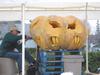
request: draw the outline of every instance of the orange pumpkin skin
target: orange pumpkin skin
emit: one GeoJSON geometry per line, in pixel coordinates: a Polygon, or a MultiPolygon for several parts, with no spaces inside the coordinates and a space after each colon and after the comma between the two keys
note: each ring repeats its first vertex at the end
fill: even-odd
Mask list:
{"type": "Polygon", "coordinates": [[[87,29],[83,23],[77,18],[73,16],[62,17],[58,16],[48,16],[50,17],[44,16],[40,16],[36,18],[31,22],[30,28],[30,32],[34,41],[43,49],[46,50],[51,50],[49,49],[53,50],[64,49],[70,50],[81,49],[79,48],[83,47],[87,37],[87,29]]]}

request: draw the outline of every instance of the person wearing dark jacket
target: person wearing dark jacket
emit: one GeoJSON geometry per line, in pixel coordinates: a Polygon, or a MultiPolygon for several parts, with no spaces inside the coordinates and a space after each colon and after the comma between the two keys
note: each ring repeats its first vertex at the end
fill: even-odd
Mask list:
{"type": "Polygon", "coordinates": [[[22,53],[18,52],[16,52],[14,51],[18,44],[17,42],[22,39],[22,36],[21,35],[17,35],[21,32],[19,31],[18,31],[16,27],[12,27],[10,31],[11,32],[9,32],[5,35],[3,40],[0,46],[0,56],[3,57],[11,58],[16,60],[18,64],[19,73],[23,72],[22,71],[22,53]]]}
{"type": "MultiPolygon", "coordinates": [[[[3,57],[11,58],[15,60],[16,60],[16,61],[18,64],[19,74],[23,73],[22,72],[22,52],[21,54],[22,50],[22,43],[18,42],[22,39],[22,35],[18,35],[20,32],[15,26],[11,28],[10,31],[11,32],[9,32],[5,35],[3,40],[0,46],[0,56],[3,57]],[[16,48],[18,51],[15,51],[16,48]]],[[[35,61],[32,56],[31,56],[27,50],[25,50],[26,58],[25,56],[26,60],[30,63],[29,64],[33,65],[35,61]]]]}

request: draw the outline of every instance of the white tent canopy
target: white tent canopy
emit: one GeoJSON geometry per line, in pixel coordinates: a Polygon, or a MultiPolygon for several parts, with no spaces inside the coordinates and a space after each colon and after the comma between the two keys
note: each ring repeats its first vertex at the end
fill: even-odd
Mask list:
{"type": "MultiPolygon", "coordinates": [[[[35,17],[41,15],[46,15],[44,16],[53,15],[58,15],[62,16],[73,15],[78,17],[82,19],[85,19],[85,13],[86,7],[86,3],[69,3],[63,2],[59,3],[61,2],[57,2],[51,3],[53,2],[48,3],[50,2],[46,2],[38,3],[40,2],[36,2],[34,3],[30,3],[32,4],[28,3],[24,4],[25,6],[25,20],[33,19],[35,17]]],[[[0,4],[0,21],[8,21],[17,20],[21,20],[21,10],[22,12],[21,7],[21,3],[2,3],[4,4],[0,4]]],[[[88,13],[88,19],[100,19],[100,12],[99,14],[100,10],[100,3],[88,3],[88,9],[87,7],[88,13]]]]}
{"type": "MultiPolygon", "coordinates": [[[[22,26],[24,26],[24,16],[26,21],[27,20],[33,19],[38,16],[42,15],[46,16],[51,15],[56,15],[65,16],[72,15],[84,20],[86,17],[88,18],[86,19],[91,19],[95,20],[96,19],[100,19],[100,4],[99,2],[95,3],[88,3],[87,8],[87,16],[86,15],[86,3],[75,3],[57,2],[51,3],[53,2],[47,3],[49,2],[40,2],[42,3],[38,2],[33,3],[29,4],[31,3],[27,3],[27,1],[31,1],[30,2],[33,0],[26,0],[26,3],[24,1],[24,4],[20,4],[23,3],[23,0],[21,0],[21,2],[21,3],[14,3],[18,1],[19,2],[20,2],[19,0],[4,0],[4,1],[3,5],[1,2],[0,7],[0,21],[9,21],[22,20],[22,26]],[[6,1],[10,2],[10,3],[7,3],[6,1]],[[9,1],[13,1],[15,2],[11,2],[9,1]]],[[[86,70],[88,73],[88,46],[87,44],[86,53],[86,70]]],[[[24,49],[23,51],[23,56],[24,54],[24,49]]],[[[88,42],[87,43],[88,45],[88,42]]]]}

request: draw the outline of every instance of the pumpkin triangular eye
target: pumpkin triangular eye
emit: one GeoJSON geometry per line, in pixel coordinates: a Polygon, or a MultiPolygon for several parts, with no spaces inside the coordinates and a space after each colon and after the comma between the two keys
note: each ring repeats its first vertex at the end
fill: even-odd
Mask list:
{"type": "Polygon", "coordinates": [[[76,25],[74,24],[68,24],[68,29],[75,29],[76,25]]]}
{"type": "Polygon", "coordinates": [[[56,21],[49,21],[49,23],[53,28],[57,28],[60,27],[59,23],[56,21]]]}

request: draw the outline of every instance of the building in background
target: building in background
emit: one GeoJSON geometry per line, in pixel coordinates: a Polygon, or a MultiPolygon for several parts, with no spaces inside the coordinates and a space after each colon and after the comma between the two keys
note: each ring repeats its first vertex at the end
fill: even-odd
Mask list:
{"type": "MultiPolygon", "coordinates": [[[[93,34],[89,35],[89,51],[94,51],[92,52],[99,51],[100,51],[100,20],[96,20],[96,29],[95,34],[93,34]]],[[[95,29],[94,28],[94,30],[95,30],[95,29]]]]}

